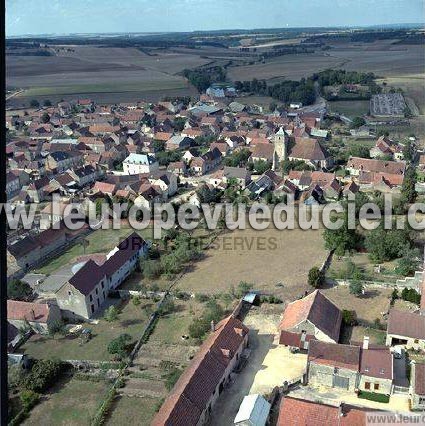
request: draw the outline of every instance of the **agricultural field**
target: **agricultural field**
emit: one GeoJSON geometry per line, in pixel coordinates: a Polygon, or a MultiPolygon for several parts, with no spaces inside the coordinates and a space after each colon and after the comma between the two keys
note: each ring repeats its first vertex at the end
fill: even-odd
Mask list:
{"type": "Polygon", "coordinates": [[[45,425],[78,426],[85,426],[90,423],[90,419],[94,415],[108,388],[108,383],[105,381],[96,382],[90,381],[83,381],[72,378],[64,378],[57,383],[42,399],[40,403],[31,410],[29,418],[21,424],[28,426],[44,424],[45,425]]]}
{"type": "Polygon", "coordinates": [[[194,92],[185,79],[177,74],[185,68],[197,67],[210,61],[197,55],[175,53],[167,51],[148,55],[135,48],[113,48],[90,46],[74,46],[70,49],[57,50],[54,56],[45,57],[35,56],[8,56],[6,62],[7,85],[25,89],[9,101],[16,105],[35,97],[43,99],[59,100],[63,98],[81,96],[90,96],[99,101],[106,98],[117,98],[117,102],[123,102],[136,96],[139,100],[144,98],[144,92],[149,96],[156,94],[157,98],[178,93],[182,95],[194,94],[194,92]]]}
{"type": "Polygon", "coordinates": [[[332,48],[325,52],[319,52],[304,54],[288,55],[272,58],[264,63],[256,63],[251,65],[229,68],[229,77],[234,80],[250,80],[254,78],[270,80],[284,77],[288,79],[299,79],[328,68],[338,68],[358,71],[373,72],[382,77],[416,74],[423,73],[423,65],[425,58],[425,50],[423,46],[417,45],[403,45],[389,46],[393,40],[370,43],[328,43],[332,48]]]}
{"type": "Polygon", "coordinates": [[[109,322],[102,318],[98,318],[97,323],[91,323],[83,324],[84,328],[89,328],[92,332],[92,338],[86,342],[81,342],[79,337],[70,335],[64,336],[55,335],[54,337],[38,335],[33,335],[25,344],[20,347],[21,351],[34,358],[41,359],[48,357],[55,357],[62,360],[71,359],[77,359],[99,361],[111,361],[112,357],[107,350],[107,346],[111,340],[119,336],[124,333],[128,334],[132,337],[134,342],[141,336],[150,315],[155,307],[153,301],[147,300],[142,300],[140,305],[136,306],[131,302],[124,302],[119,306],[121,310],[117,320],[109,322]]]}

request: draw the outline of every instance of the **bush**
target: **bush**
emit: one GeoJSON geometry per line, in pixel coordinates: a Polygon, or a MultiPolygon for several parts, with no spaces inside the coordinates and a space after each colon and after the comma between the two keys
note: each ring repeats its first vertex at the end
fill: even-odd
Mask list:
{"type": "Polygon", "coordinates": [[[178,368],[175,367],[164,376],[162,377],[165,378],[165,385],[168,391],[170,391],[178,380],[182,373],[182,370],[178,368]]]}
{"type": "Polygon", "coordinates": [[[420,304],[421,296],[415,289],[411,288],[405,288],[402,290],[401,297],[402,299],[418,305],[420,304]]]}
{"type": "Polygon", "coordinates": [[[239,298],[244,296],[253,288],[253,284],[243,281],[241,281],[238,285],[237,294],[239,298]]]}
{"type": "Polygon", "coordinates": [[[344,324],[344,325],[351,326],[355,326],[358,324],[356,312],[353,310],[343,310],[342,313],[342,320],[344,324]]]}
{"type": "Polygon", "coordinates": [[[109,343],[107,348],[108,352],[112,355],[116,355],[121,358],[125,357],[128,353],[130,344],[132,339],[130,335],[126,334],[121,334],[120,336],[114,339],[109,343]]]}
{"type": "Polygon", "coordinates": [[[354,280],[349,283],[349,290],[350,294],[353,294],[358,297],[359,296],[363,293],[363,286],[361,282],[357,280],[354,280]]]}
{"type": "Polygon", "coordinates": [[[132,296],[131,299],[133,303],[134,306],[139,306],[141,304],[141,300],[140,296],[132,296]]]}
{"type": "Polygon", "coordinates": [[[33,291],[29,284],[23,281],[19,280],[10,280],[7,284],[7,295],[8,299],[16,300],[21,301],[27,301],[32,300],[33,296],[33,291]]]}
{"type": "Polygon", "coordinates": [[[54,334],[58,334],[65,335],[66,333],[66,329],[65,324],[63,320],[56,320],[51,323],[48,324],[48,333],[52,336],[56,335],[54,334]]]}
{"type": "Polygon", "coordinates": [[[308,274],[308,283],[315,288],[320,288],[324,285],[325,281],[325,275],[323,271],[321,271],[318,267],[315,267],[311,268],[308,274]]]}
{"type": "Polygon", "coordinates": [[[141,265],[142,267],[143,274],[145,278],[152,279],[158,278],[163,272],[163,268],[161,262],[157,260],[143,260],[141,265]]]}
{"type": "Polygon", "coordinates": [[[36,360],[31,370],[25,377],[22,382],[24,389],[39,393],[43,392],[56,382],[59,375],[61,371],[61,365],[60,361],[56,360],[36,360]]]}
{"type": "Polygon", "coordinates": [[[23,409],[27,412],[31,410],[38,402],[40,398],[39,394],[31,390],[22,390],[19,396],[23,409]]]}
{"type": "Polygon", "coordinates": [[[104,315],[104,319],[109,322],[112,322],[117,320],[118,318],[119,311],[117,307],[115,306],[110,306],[110,307],[106,309],[104,315]]]}
{"type": "Polygon", "coordinates": [[[372,392],[363,391],[359,391],[358,397],[362,399],[366,399],[371,401],[383,403],[388,403],[390,398],[389,395],[380,394],[372,392]]]}
{"type": "Polygon", "coordinates": [[[158,313],[160,316],[164,316],[173,313],[176,307],[175,306],[174,300],[168,297],[162,302],[161,306],[158,311],[158,313]]]}

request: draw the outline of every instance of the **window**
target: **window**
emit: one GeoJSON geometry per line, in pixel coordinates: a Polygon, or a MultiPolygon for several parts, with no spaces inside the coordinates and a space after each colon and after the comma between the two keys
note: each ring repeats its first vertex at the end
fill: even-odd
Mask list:
{"type": "Polygon", "coordinates": [[[419,339],[415,339],[414,342],[415,344],[419,343],[419,339]]]}
{"type": "Polygon", "coordinates": [[[365,389],[370,389],[370,384],[371,386],[370,382],[365,382],[365,389]]]}
{"type": "Polygon", "coordinates": [[[95,313],[94,312],[95,309],[93,304],[91,304],[91,313],[95,313]]]}
{"type": "Polygon", "coordinates": [[[374,385],[374,390],[379,390],[379,385],[380,384],[376,383],[374,385]]]}
{"type": "Polygon", "coordinates": [[[90,302],[94,301],[93,300],[93,298],[91,294],[89,298],[90,302]]]}
{"type": "Polygon", "coordinates": [[[98,289],[96,287],[95,292],[97,296],[98,294],[98,289]]]}
{"type": "Polygon", "coordinates": [[[72,293],[69,289],[68,292],[68,296],[72,296],[72,293]]]}
{"type": "Polygon", "coordinates": [[[425,405],[425,397],[419,397],[419,404],[423,405],[424,403],[425,405]]]}
{"type": "Polygon", "coordinates": [[[101,284],[102,290],[104,288],[104,284],[102,280],[101,284]]]}

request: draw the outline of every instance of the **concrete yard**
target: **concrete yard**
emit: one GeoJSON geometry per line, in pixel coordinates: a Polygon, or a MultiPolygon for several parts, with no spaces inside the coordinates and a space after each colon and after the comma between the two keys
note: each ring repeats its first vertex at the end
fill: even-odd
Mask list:
{"type": "Polygon", "coordinates": [[[214,407],[211,417],[211,424],[217,426],[232,425],[244,396],[255,393],[270,394],[274,387],[283,385],[284,381],[293,379],[302,375],[305,370],[307,358],[305,354],[291,354],[288,348],[278,345],[277,327],[279,322],[282,305],[268,306],[263,304],[260,308],[252,308],[243,322],[250,328],[249,340],[250,356],[246,365],[240,373],[234,375],[233,381],[224,391],[214,407]]]}

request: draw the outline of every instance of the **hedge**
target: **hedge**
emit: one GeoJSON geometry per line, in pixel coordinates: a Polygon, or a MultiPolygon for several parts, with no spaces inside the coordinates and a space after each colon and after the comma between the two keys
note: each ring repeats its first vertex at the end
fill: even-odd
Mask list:
{"type": "Polygon", "coordinates": [[[390,396],[389,395],[374,393],[375,392],[360,391],[358,395],[359,398],[377,402],[382,403],[389,403],[390,396]]]}

